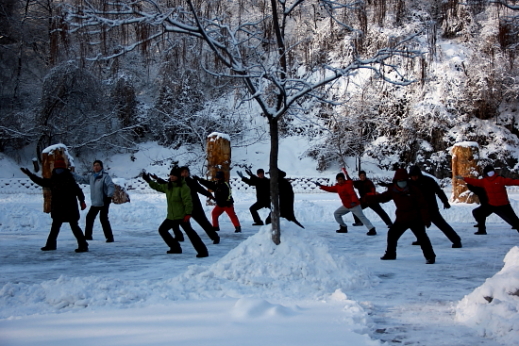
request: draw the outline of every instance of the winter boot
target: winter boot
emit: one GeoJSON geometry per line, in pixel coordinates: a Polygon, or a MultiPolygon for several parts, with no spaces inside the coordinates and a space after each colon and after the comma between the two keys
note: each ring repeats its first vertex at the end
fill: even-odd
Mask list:
{"type": "Polygon", "coordinates": [[[484,226],[479,226],[478,224],[478,231],[473,234],[478,235],[485,235],[487,234],[486,229],[486,227],[484,226]]]}
{"type": "Polygon", "coordinates": [[[261,221],[257,222],[255,222],[251,225],[254,226],[262,226],[265,224],[261,221]]]}
{"type": "Polygon", "coordinates": [[[356,222],[351,225],[353,226],[363,226],[363,223],[361,222],[356,222]]]}
{"type": "Polygon", "coordinates": [[[386,251],[385,255],[380,258],[382,260],[396,260],[396,254],[391,254],[387,252],[386,251]]]}
{"type": "Polygon", "coordinates": [[[106,238],[106,243],[113,243],[114,242],[114,238],[108,238],[107,240],[106,238]]]}
{"type": "Polygon", "coordinates": [[[374,227],[370,229],[366,234],[369,236],[373,236],[377,234],[377,233],[374,227]]]}
{"type": "Polygon", "coordinates": [[[41,251],[51,251],[56,250],[56,247],[46,246],[45,246],[41,248],[41,251]]]}
{"type": "Polygon", "coordinates": [[[347,233],[348,231],[346,226],[343,226],[341,225],[339,230],[336,230],[336,233],[347,233]]]}
{"type": "Polygon", "coordinates": [[[461,242],[456,242],[458,243],[453,243],[452,246],[452,248],[462,248],[462,246],[461,242]]]}
{"type": "Polygon", "coordinates": [[[209,256],[207,252],[203,252],[205,253],[199,253],[195,256],[198,258],[202,258],[207,257],[209,256]]]}
{"type": "Polygon", "coordinates": [[[215,239],[213,239],[213,244],[219,244],[220,242],[220,237],[217,235],[215,239]]]}
{"type": "Polygon", "coordinates": [[[79,253],[88,252],[88,247],[80,247],[74,250],[76,251],[74,252],[79,253]]]}
{"type": "Polygon", "coordinates": [[[418,246],[422,244],[417,240],[413,242],[412,241],[412,245],[418,246]]]}
{"type": "Polygon", "coordinates": [[[220,231],[220,228],[218,227],[213,227],[213,230],[216,232],[220,231]]]}
{"type": "Polygon", "coordinates": [[[426,264],[433,264],[435,263],[435,259],[434,257],[432,258],[426,259],[426,264]]]}
{"type": "Polygon", "coordinates": [[[235,233],[240,233],[241,231],[241,226],[236,226],[235,231],[235,233]]]}

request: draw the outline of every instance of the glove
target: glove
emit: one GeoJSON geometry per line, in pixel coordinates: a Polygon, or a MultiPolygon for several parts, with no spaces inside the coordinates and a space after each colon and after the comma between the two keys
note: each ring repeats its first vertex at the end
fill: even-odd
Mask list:
{"type": "Polygon", "coordinates": [[[112,201],[112,197],[104,197],[103,201],[105,206],[109,205],[112,201]]]}
{"type": "Polygon", "coordinates": [[[31,175],[31,171],[30,173],[29,169],[25,168],[20,168],[20,169],[23,173],[27,175],[31,175]]]}
{"type": "Polygon", "coordinates": [[[244,177],[241,171],[237,171],[237,173],[240,178],[244,178],[244,177]]]}
{"type": "Polygon", "coordinates": [[[189,215],[185,215],[183,219],[183,223],[188,223],[191,217],[191,215],[187,214],[189,215]]]}
{"type": "Polygon", "coordinates": [[[247,168],[246,170],[245,168],[245,172],[250,176],[254,175],[253,174],[253,172],[249,169],[251,168],[247,168]]]}
{"type": "Polygon", "coordinates": [[[150,176],[149,174],[144,172],[143,174],[142,172],[142,177],[145,181],[149,183],[151,180],[150,176]]]}
{"type": "Polygon", "coordinates": [[[313,182],[315,185],[319,187],[320,186],[322,185],[318,182],[313,182]]]}
{"type": "Polygon", "coordinates": [[[448,209],[452,206],[447,202],[445,203],[444,204],[444,209],[448,209]]]}
{"type": "Polygon", "coordinates": [[[87,207],[85,202],[83,201],[81,201],[80,204],[81,210],[85,210],[86,208],[87,207]]]}

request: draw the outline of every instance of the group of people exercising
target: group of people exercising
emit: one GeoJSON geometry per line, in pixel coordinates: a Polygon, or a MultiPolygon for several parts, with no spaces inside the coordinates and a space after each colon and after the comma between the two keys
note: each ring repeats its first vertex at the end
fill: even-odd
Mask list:
{"type": "MultiPolygon", "coordinates": [[[[336,177],[336,185],[327,186],[314,182],[323,191],[338,193],[342,204],[333,214],[339,226],[337,233],[348,233],[348,228],[342,217],[351,211],[355,218],[354,226],[366,226],[368,236],[377,235],[376,229],[364,214],[363,209],[370,207],[389,228],[387,236],[387,248],[382,260],[395,260],[398,240],[408,228],[417,236],[413,245],[420,245],[427,264],[434,264],[436,256],[425,230],[432,224],[436,225],[452,243],[452,248],[462,248],[461,238],[440,214],[437,195],[445,208],[450,208],[448,198],[433,178],[423,174],[418,166],[411,166],[408,173],[404,168],[396,170],[391,184],[383,184],[387,191],[377,194],[374,183],[360,170],[358,180],[352,180],[345,168],[336,177]],[[391,200],[396,204],[394,223],[380,205],[391,200]],[[359,191],[360,198],[355,191],[359,191]]],[[[167,206],[167,217],[159,227],[158,232],[169,247],[168,254],[183,253],[179,243],[185,239],[181,227],[197,252],[197,257],[208,257],[208,249],[189,223],[191,218],[201,226],[214,244],[219,244],[219,216],[225,212],[229,217],[237,233],[241,232],[241,225],[235,211],[231,188],[222,171],[216,172],[214,182],[192,175],[188,166],[171,168],[168,181],[143,171],[142,177],[152,189],[166,194],[167,206]],[[203,195],[216,202],[211,214],[211,223],[207,218],[198,194],[203,195]],[[173,230],[173,235],[168,231],[173,230]]],[[[63,159],[56,159],[50,179],[38,177],[25,168],[20,168],[33,182],[41,186],[50,188],[52,194],[51,209],[52,225],[46,244],[41,250],[46,251],[56,250],[59,231],[62,223],[68,222],[78,243],[77,252],[88,252],[88,240],[92,240],[93,224],[98,212],[106,241],[113,243],[114,239],[108,216],[109,206],[115,190],[111,177],[103,170],[103,163],[99,160],[94,161],[92,172],[86,177],[82,177],[68,170],[63,159]],[[78,200],[82,211],[86,208],[85,197],[77,182],[90,185],[91,197],[91,206],[87,215],[84,235],[78,224],[79,219],[78,200]]],[[[479,196],[481,205],[473,211],[478,227],[477,236],[486,234],[485,219],[494,212],[519,232],[519,219],[511,207],[505,186],[519,185],[519,180],[501,177],[491,165],[484,168],[482,179],[456,177],[466,183],[468,188],[479,196]]],[[[270,179],[266,177],[263,169],[258,169],[255,175],[250,169],[246,169],[247,177],[240,171],[236,173],[247,184],[256,188],[256,201],[249,209],[255,226],[264,225],[257,210],[271,207],[270,192],[270,179]]],[[[295,218],[293,209],[294,197],[293,189],[284,172],[279,170],[280,216],[304,228],[295,218]]],[[[264,223],[271,223],[270,213],[264,223]]]]}

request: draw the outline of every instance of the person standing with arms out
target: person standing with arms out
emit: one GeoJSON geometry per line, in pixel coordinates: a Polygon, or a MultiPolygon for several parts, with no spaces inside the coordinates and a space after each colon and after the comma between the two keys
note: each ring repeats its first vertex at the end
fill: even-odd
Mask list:
{"type": "Polygon", "coordinates": [[[498,175],[492,165],[487,165],[484,169],[482,179],[478,179],[465,177],[456,177],[459,179],[470,185],[484,188],[488,199],[488,209],[481,213],[477,214],[478,230],[477,234],[486,234],[485,218],[493,213],[497,214],[501,218],[519,232],[519,219],[512,208],[509,201],[506,186],[519,186],[519,179],[506,178],[498,175]]]}
{"type": "Polygon", "coordinates": [[[191,178],[189,169],[186,165],[180,168],[181,176],[184,180],[190,189],[193,206],[192,217],[204,230],[209,237],[213,242],[213,244],[219,244],[220,238],[213,228],[211,224],[207,218],[198,195],[201,194],[213,200],[214,200],[213,195],[199,184],[195,179],[191,178]]]}
{"type": "Polygon", "coordinates": [[[78,224],[80,217],[76,197],[79,201],[83,211],[86,207],[84,194],[81,189],[75,181],[71,173],[66,167],[64,160],[58,158],[54,163],[54,168],[50,178],[42,178],[35,175],[25,168],[20,169],[25,174],[35,183],[40,186],[50,188],[52,197],[51,202],[51,208],[52,226],[45,246],[40,249],[43,251],[51,251],[57,249],[57,240],[61,226],[64,222],[68,222],[78,244],[78,248],[74,251],[79,253],[88,251],[88,244],[82,231],[78,224]]]}
{"type": "MultiPolygon", "coordinates": [[[[372,209],[384,222],[389,228],[393,223],[388,215],[380,205],[380,204],[375,202],[368,204],[366,201],[366,196],[375,195],[377,194],[376,189],[372,181],[366,177],[366,171],[359,171],[359,180],[353,181],[353,185],[359,192],[361,204],[361,207],[363,210],[368,207],[372,209]]],[[[354,213],[354,222],[353,226],[362,226],[362,223],[354,213]]]]}
{"type": "Polygon", "coordinates": [[[367,197],[368,202],[372,202],[385,203],[393,199],[396,207],[396,218],[394,223],[389,229],[387,236],[387,247],[385,255],[380,260],[395,260],[398,240],[404,234],[407,229],[410,229],[418,239],[427,264],[434,264],[436,256],[426,232],[426,228],[431,226],[427,202],[418,188],[409,184],[408,172],[404,169],[398,169],[395,173],[393,180],[393,184],[389,186],[387,190],[381,194],[367,197]]]}
{"type": "MultiPolygon", "coordinates": [[[[432,177],[424,176],[418,166],[411,166],[409,169],[410,183],[420,189],[427,203],[429,209],[428,209],[431,222],[442,231],[445,235],[452,243],[452,248],[461,248],[462,246],[461,239],[451,226],[447,223],[440,213],[436,197],[437,195],[444,205],[444,209],[448,209],[451,207],[447,197],[436,181],[432,177]]],[[[418,240],[412,243],[414,245],[420,245],[418,240]]]]}
{"type": "Polygon", "coordinates": [[[211,214],[212,216],[212,226],[215,231],[219,231],[219,217],[222,213],[226,212],[235,228],[235,233],[241,233],[241,226],[234,209],[234,201],[232,197],[232,191],[229,183],[225,181],[225,176],[223,171],[217,171],[215,177],[217,181],[209,181],[196,176],[193,176],[198,182],[210,190],[214,191],[216,204],[211,214]]]}
{"type": "Polygon", "coordinates": [[[115,242],[108,216],[110,203],[115,190],[114,184],[110,176],[104,171],[102,161],[96,159],[93,163],[93,171],[86,178],[73,173],[73,175],[77,182],[83,184],[90,185],[91,201],[91,206],[86,216],[85,233],[86,240],[93,240],[93,225],[96,217],[100,212],[100,220],[107,243],[115,242]]]}
{"type": "Polygon", "coordinates": [[[165,183],[159,183],[151,180],[150,175],[146,173],[142,173],[142,178],[147,182],[152,189],[166,194],[167,206],[167,217],[159,227],[158,231],[164,241],[171,249],[166,252],[169,254],[178,254],[182,253],[182,249],[179,243],[169,232],[170,229],[177,229],[181,226],[188,237],[197,253],[196,257],[200,258],[208,256],[208,250],[197,233],[192,228],[189,221],[191,217],[193,209],[193,205],[191,197],[191,192],[185,181],[181,178],[180,168],[174,167],[170,172],[169,181],[165,183]]]}
{"type": "Polygon", "coordinates": [[[237,173],[243,181],[250,186],[255,186],[256,190],[256,201],[249,209],[254,221],[253,226],[260,226],[264,224],[259,215],[258,212],[259,209],[266,208],[270,209],[270,179],[266,178],[265,174],[263,169],[257,169],[257,175],[254,175],[250,169],[246,169],[245,172],[251,177],[245,178],[241,172],[237,170],[237,173]]]}
{"type": "Polygon", "coordinates": [[[353,188],[353,181],[344,177],[348,176],[347,171],[343,168],[343,173],[337,173],[336,178],[337,184],[333,186],[324,186],[319,183],[315,183],[321,190],[338,193],[343,205],[334,212],[334,218],[340,226],[340,229],[335,232],[340,233],[347,233],[347,227],[342,216],[350,212],[357,216],[362,223],[368,230],[367,235],[371,236],[377,234],[375,228],[363,213],[359,200],[353,188]]]}

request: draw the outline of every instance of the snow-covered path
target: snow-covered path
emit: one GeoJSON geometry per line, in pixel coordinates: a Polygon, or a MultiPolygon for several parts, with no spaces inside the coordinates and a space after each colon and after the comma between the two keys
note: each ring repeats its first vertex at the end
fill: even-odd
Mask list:
{"type": "MultiPolygon", "coordinates": [[[[144,194],[132,196],[132,203],[113,207],[110,212],[116,243],[106,244],[97,221],[88,254],[73,253],[76,244],[67,225],[63,225],[56,252],[40,252],[50,228],[50,216],[41,213],[41,196],[20,194],[0,195],[0,345],[69,345],[71,340],[80,345],[164,345],[179,341],[184,345],[263,345],[267,343],[282,345],[378,345],[382,344],[443,346],[464,345],[492,346],[507,345],[486,337],[455,320],[455,307],[460,300],[502,269],[504,257],[512,247],[519,245],[519,233],[492,216],[489,220],[487,236],[475,236],[469,205],[456,205],[442,213],[463,239],[463,249],[452,249],[447,238],[433,226],[428,232],[437,256],[436,265],[426,265],[419,247],[410,245],[414,239],[410,231],[400,239],[397,261],[382,261],[378,258],[384,253],[387,227],[369,209],[366,214],[377,228],[378,236],[367,237],[365,227],[351,227],[348,234],[337,234],[332,212],[339,204],[337,196],[332,194],[297,194],[296,199],[296,216],[305,226],[305,230],[283,221],[284,242],[275,250],[260,237],[269,229],[252,227],[248,207],[253,201],[253,194],[236,194],[236,209],[243,226],[243,233],[235,234],[226,215],[221,216],[221,243],[214,246],[196,224],[195,228],[209,248],[210,257],[198,260],[188,240],[183,243],[184,254],[167,256],[165,245],[156,230],[165,215],[165,201],[162,195],[144,194]]],[[[383,206],[391,216],[394,210],[391,203],[383,206]]],[[[353,217],[347,216],[349,225],[353,217]]]]}

